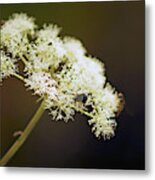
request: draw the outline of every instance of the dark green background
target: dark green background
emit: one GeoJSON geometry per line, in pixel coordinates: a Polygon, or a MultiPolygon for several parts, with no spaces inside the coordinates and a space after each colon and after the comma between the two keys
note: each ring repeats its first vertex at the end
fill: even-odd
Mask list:
{"type": "MultiPolygon", "coordinates": [[[[1,19],[7,19],[12,13],[19,12],[24,12],[36,18],[38,24],[49,23],[53,22],[63,27],[62,35],[70,35],[79,38],[84,44],[90,54],[99,58],[105,63],[106,73],[110,82],[120,91],[124,94],[126,102],[125,108],[118,120],[118,128],[115,136],[111,141],[97,140],[91,132],[86,120],[86,117],[76,114],[75,121],[67,123],[51,121],[51,117],[46,112],[37,126],[23,146],[6,166],[24,166],[47,167],[94,168],[136,169],[144,169],[144,113],[145,109],[144,104],[144,83],[145,47],[144,28],[145,24],[144,20],[145,18],[144,1],[129,1],[127,2],[94,2],[72,3],[55,3],[33,4],[0,4],[1,19]]],[[[1,90],[1,150],[3,155],[15,140],[12,135],[17,130],[22,130],[36,110],[38,105],[35,104],[36,97],[31,96],[31,92],[26,91],[22,83],[18,80],[12,78],[4,81],[1,90]]]]}

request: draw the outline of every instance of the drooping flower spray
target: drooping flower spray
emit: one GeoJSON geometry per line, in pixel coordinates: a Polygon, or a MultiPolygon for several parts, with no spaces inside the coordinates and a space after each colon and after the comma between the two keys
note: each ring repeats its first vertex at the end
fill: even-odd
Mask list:
{"type": "Polygon", "coordinates": [[[21,135],[0,161],[0,165],[5,165],[17,151],[27,138],[32,130],[36,125],[45,109],[49,110],[49,113],[52,117],[52,119],[57,121],[62,120],[66,122],[73,119],[75,112],[80,112],[88,117],[88,123],[91,127],[91,130],[97,138],[103,137],[104,140],[109,139],[115,135],[115,130],[117,125],[116,118],[119,112],[121,112],[124,106],[123,95],[115,90],[106,79],[104,64],[99,60],[89,55],[81,42],[77,39],[68,36],[62,38],[60,35],[61,28],[53,24],[47,25],[45,24],[41,30],[34,22],[34,18],[30,17],[22,13],[20,14],[13,14],[1,27],[1,42],[0,46],[1,60],[1,81],[8,77],[13,76],[22,81],[27,89],[32,91],[34,95],[37,95],[42,101],[41,105],[21,135]],[[24,66],[24,73],[19,75],[18,66],[20,60],[24,66]]]}

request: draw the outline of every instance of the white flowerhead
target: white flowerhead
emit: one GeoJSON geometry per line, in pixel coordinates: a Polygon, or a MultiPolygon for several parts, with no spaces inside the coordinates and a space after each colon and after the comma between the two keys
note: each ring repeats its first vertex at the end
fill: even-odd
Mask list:
{"type": "Polygon", "coordinates": [[[45,23],[43,26],[43,30],[42,28],[41,30],[37,32],[38,40],[36,41],[40,42],[38,41],[42,42],[46,42],[49,43],[50,41],[55,39],[60,34],[61,28],[54,24],[46,25],[45,23]]]}
{"type": "Polygon", "coordinates": [[[26,80],[25,78],[25,86],[29,89],[34,91],[34,94],[36,94],[42,97],[46,97],[47,99],[47,97],[51,100],[55,99],[57,95],[57,91],[55,85],[56,87],[56,81],[54,81],[51,77],[49,73],[41,72],[36,72],[32,73],[26,80]]]}
{"type": "Polygon", "coordinates": [[[93,115],[95,116],[90,120],[88,122],[90,126],[91,124],[92,128],[92,132],[94,132],[95,136],[98,138],[102,137],[106,140],[107,139],[109,139],[115,135],[115,132],[114,132],[117,125],[116,121],[114,120],[110,120],[110,119],[108,120],[102,112],[101,114],[95,115],[97,116],[93,115]]]}
{"type": "Polygon", "coordinates": [[[0,52],[0,77],[1,75],[0,80],[1,82],[3,78],[10,77],[8,76],[15,74],[13,73],[17,72],[17,66],[15,65],[16,61],[16,59],[10,57],[10,54],[5,53],[2,49],[0,52]]]}
{"type": "Polygon", "coordinates": [[[20,13],[22,14],[13,14],[8,21],[4,22],[4,25],[2,25],[1,30],[1,46],[3,46],[7,47],[8,51],[12,53],[14,57],[18,54],[22,53],[24,50],[24,52],[28,49],[26,49],[28,42],[29,44],[28,35],[33,36],[34,32],[34,28],[35,30],[36,26],[34,23],[34,18],[29,18],[26,14],[20,13]]]}
{"type": "Polygon", "coordinates": [[[86,53],[86,49],[84,48],[82,44],[79,40],[72,37],[68,37],[70,36],[66,37],[63,39],[64,45],[64,46],[66,49],[68,53],[69,57],[73,57],[72,56],[76,58],[77,60],[82,58],[85,54],[86,53]]]}
{"type": "Polygon", "coordinates": [[[48,109],[54,120],[63,120],[66,122],[74,117],[76,111],[81,113],[89,117],[88,122],[92,129],[92,131],[98,138],[102,137],[105,139],[109,139],[114,136],[117,123],[116,121],[117,115],[122,109],[123,105],[122,98],[118,92],[107,82],[104,65],[101,61],[96,58],[86,54],[88,52],[81,42],[81,41],[72,37],[66,36],[62,38],[60,34],[61,28],[56,25],[43,25],[43,29],[37,29],[33,18],[29,18],[26,14],[14,14],[11,18],[2,25],[1,34],[1,47],[2,51],[1,56],[1,74],[2,78],[7,77],[11,75],[15,75],[17,72],[16,64],[19,59],[23,62],[24,68],[24,80],[25,86],[35,94],[41,97],[45,102],[45,109],[48,109]],[[11,56],[7,56],[8,52],[11,56]]]}

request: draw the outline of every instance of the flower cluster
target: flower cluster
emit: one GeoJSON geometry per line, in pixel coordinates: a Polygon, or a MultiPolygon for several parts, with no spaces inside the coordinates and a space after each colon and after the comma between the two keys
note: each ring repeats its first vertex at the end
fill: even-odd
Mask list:
{"type": "Polygon", "coordinates": [[[13,14],[11,18],[2,25],[1,30],[1,47],[5,47],[12,53],[13,57],[15,57],[21,53],[25,52],[27,51],[28,37],[29,35],[32,36],[34,35],[34,30],[36,27],[35,23],[34,25],[34,20],[33,18],[29,18],[26,14],[13,14]]]}
{"type": "Polygon", "coordinates": [[[55,85],[56,85],[56,81],[52,79],[51,78],[50,74],[45,72],[37,72],[32,73],[26,80],[25,78],[25,86],[29,87],[29,89],[34,91],[34,94],[36,94],[43,97],[43,98],[47,97],[51,100],[55,98],[56,98],[57,91],[55,85]]]}
{"type": "Polygon", "coordinates": [[[9,76],[14,74],[17,70],[17,67],[15,63],[16,63],[16,59],[10,57],[10,54],[5,53],[2,49],[0,52],[1,67],[0,65],[1,71],[1,75],[0,80],[1,82],[4,77],[9,77],[9,76]]]}
{"type": "Polygon", "coordinates": [[[19,60],[23,62],[24,66],[24,72],[23,80],[27,88],[33,91],[34,94],[40,96],[45,102],[45,109],[48,109],[54,120],[63,120],[66,122],[71,119],[73,119],[75,112],[80,112],[88,116],[88,123],[91,127],[96,137],[102,137],[105,139],[109,139],[114,136],[117,123],[116,122],[116,115],[122,110],[123,104],[122,97],[106,80],[104,64],[96,58],[87,55],[87,51],[84,47],[80,40],[67,36],[62,38],[60,35],[61,28],[53,24],[49,25],[45,24],[42,29],[38,29],[36,24],[34,22],[34,18],[30,18],[25,14],[14,14],[11,18],[2,25],[1,36],[1,72],[2,78],[12,75],[14,75],[18,73],[16,64],[19,60]],[[12,56],[7,56],[8,52],[12,56]]]}

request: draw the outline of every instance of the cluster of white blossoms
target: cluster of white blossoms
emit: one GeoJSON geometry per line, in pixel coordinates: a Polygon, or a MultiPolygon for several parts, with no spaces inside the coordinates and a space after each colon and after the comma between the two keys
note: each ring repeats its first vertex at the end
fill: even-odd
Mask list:
{"type": "Polygon", "coordinates": [[[0,50],[0,57],[1,65],[0,64],[1,75],[0,80],[1,82],[4,77],[9,77],[9,76],[14,74],[17,70],[16,64],[15,66],[16,59],[10,57],[10,54],[5,53],[4,51],[0,50]]]}
{"type": "Polygon", "coordinates": [[[56,98],[57,92],[55,85],[56,85],[56,81],[52,79],[51,80],[51,76],[50,73],[42,72],[36,72],[32,73],[26,80],[25,78],[25,86],[28,86],[30,90],[33,90],[34,92],[34,94],[36,94],[44,98],[49,97],[47,98],[52,99],[56,98]]]}
{"type": "Polygon", "coordinates": [[[16,55],[27,51],[28,38],[27,39],[28,35],[33,35],[35,30],[36,26],[34,23],[34,18],[30,18],[25,14],[13,14],[12,17],[1,26],[1,46],[6,48],[11,52],[13,57],[17,56],[16,55]]]}
{"type": "Polygon", "coordinates": [[[106,80],[104,64],[96,58],[87,55],[87,50],[85,49],[80,41],[72,37],[61,37],[60,34],[61,28],[54,24],[48,25],[44,24],[42,29],[37,28],[37,26],[34,22],[34,18],[29,17],[25,14],[14,14],[9,20],[5,21],[1,28],[1,78],[3,79],[11,75],[16,75],[16,77],[20,76],[17,67],[18,62],[21,61],[24,65],[24,71],[22,77],[26,87],[45,101],[45,109],[49,110],[53,120],[63,120],[66,122],[74,117],[75,112],[79,112],[88,116],[88,123],[91,127],[96,137],[102,137],[105,139],[109,139],[114,136],[117,123],[116,122],[116,118],[119,112],[122,110],[123,104],[121,93],[118,93],[106,80]]]}

